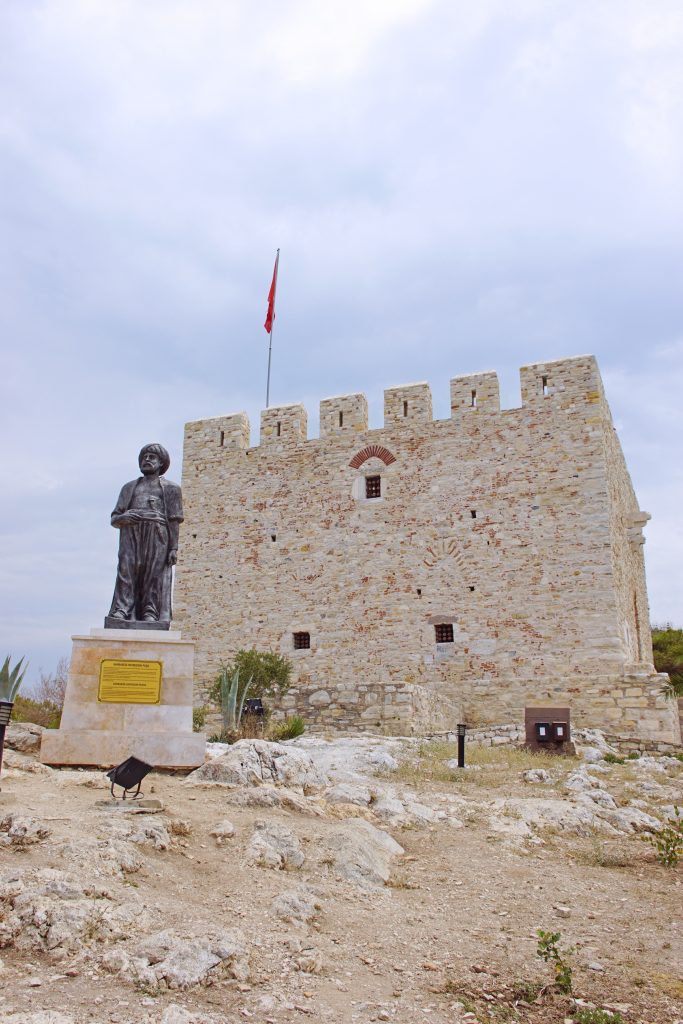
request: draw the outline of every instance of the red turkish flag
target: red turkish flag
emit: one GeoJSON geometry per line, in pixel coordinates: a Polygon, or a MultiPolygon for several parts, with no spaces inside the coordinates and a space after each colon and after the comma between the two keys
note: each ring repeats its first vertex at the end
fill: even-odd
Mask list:
{"type": "Polygon", "coordinates": [[[270,334],[272,331],[273,322],[275,318],[275,313],[274,309],[277,281],[279,257],[279,248],[276,254],[272,281],[268,297],[268,305],[266,319],[264,325],[265,330],[270,334]]]}

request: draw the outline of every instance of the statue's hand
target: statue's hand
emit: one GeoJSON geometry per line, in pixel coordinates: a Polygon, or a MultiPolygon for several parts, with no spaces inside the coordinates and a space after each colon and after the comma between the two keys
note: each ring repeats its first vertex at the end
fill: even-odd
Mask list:
{"type": "Polygon", "coordinates": [[[118,525],[126,526],[127,525],[131,525],[140,521],[143,517],[142,513],[138,510],[134,509],[130,509],[118,517],[118,525]]]}
{"type": "Polygon", "coordinates": [[[167,564],[170,566],[174,566],[177,562],[177,549],[170,549],[168,555],[167,564]]]}

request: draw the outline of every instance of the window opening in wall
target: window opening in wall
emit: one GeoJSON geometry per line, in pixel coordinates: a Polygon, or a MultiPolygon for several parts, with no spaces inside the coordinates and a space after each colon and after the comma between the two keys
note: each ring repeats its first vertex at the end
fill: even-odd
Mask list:
{"type": "Polygon", "coordinates": [[[454,643],[453,623],[441,623],[439,624],[435,624],[435,637],[436,643],[454,643]]]}
{"type": "Polygon", "coordinates": [[[547,376],[542,376],[542,391],[544,396],[549,396],[548,378],[547,376]]]}
{"type": "Polygon", "coordinates": [[[471,518],[476,519],[477,517],[477,511],[475,510],[470,510],[471,518]]]}
{"type": "Polygon", "coordinates": [[[422,590],[421,588],[417,588],[417,594],[418,596],[422,596],[422,590]]]}
{"type": "Polygon", "coordinates": [[[196,539],[197,538],[197,534],[195,533],[192,534],[193,539],[196,539]]]}
{"type": "Polygon", "coordinates": [[[338,415],[339,417],[339,426],[342,427],[343,425],[343,413],[341,410],[338,415]]]}
{"type": "Polygon", "coordinates": [[[220,446],[224,446],[225,434],[225,433],[222,429],[220,432],[220,446]]]}
{"type": "Polygon", "coordinates": [[[271,540],[272,542],[276,542],[277,536],[276,538],[276,534],[271,534],[271,540]]]}
{"type": "Polygon", "coordinates": [[[470,592],[474,592],[475,590],[475,589],[474,585],[471,585],[467,587],[470,592]]]}
{"type": "Polygon", "coordinates": [[[279,438],[281,435],[281,422],[277,421],[276,433],[279,438]]]}
{"type": "Polygon", "coordinates": [[[477,393],[475,388],[471,392],[471,400],[470,404],[472,408],[476,408],[477,406],[477,393]]]}
{"type": "Polygon", "coordinates": [[[408,416],[408,401],[404,399],[403,404],[403,416],[406,417],[408,416]]]}
{"type": "Polygon", "coordinates": [[[293,632],[293,644],[295,650],[299,650],[310,649],[310,632],[293,632]]]}
{"type": "Polygon", "coordinates": [[[381,478],[378,474],[377,476],[369,476],[365,478],[365,482],[366,498],[377,498],[381,497],[381,478]]]}

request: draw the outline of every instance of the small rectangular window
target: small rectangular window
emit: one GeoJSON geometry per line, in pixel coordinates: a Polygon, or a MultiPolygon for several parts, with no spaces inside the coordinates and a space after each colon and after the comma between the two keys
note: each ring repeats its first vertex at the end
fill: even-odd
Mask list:
{"type": "Polygon", "coordinates": [[[471,518],[475,519],[476,517],[477,519],[477,511],[473,509],[471,511],[470,509],[471,518]]]}
{"type": "Polygon", "coordinates": [[[474,388],[471,392],[471,403],[470,403],[472,408],[476,408],[477,406],[477,392],[474,388]]]}
{"type": "Polygon", "coordinates": [[[310,632],[295,632],[293,635],[294,650],[299,650],[310,649],[310,632]]]}
{"type": "Polygon", "coordinates": [[[435,637],[436,643],[454,643],[453,623],[441,623],[439,624],[435,624],[435,637]]]}
{"type": "Polygon", "coordinates": [[[406,417],[408,416],[408,401],[404,399],[403,404],[403,416],[406,417]]]}
{"type": "Polygon", "coordinates": [[[381,497],[381,478],[378,474],[377,476],[369,476],[365,478],[366,498],[377,498],[381,497]]]}
{"type": "Polygon", "coordinates": [[[279,437],[281,436],[281,422],[277,421],[276,435],[279,437]]]}
{"type": "Polygon", "coordinates": [[[339,427],[342,427],[343,425],[343,411],[340,411],[339,414],[339,427]]]}
{"type": "Polygon", "coordinates": [[[225,437],[225,433],[222,429],[220,432],[220,446],[224,446],[225,437]]]}
{"type": "Polygon", "coordinates": [[[542,392],[544,396],[549,396],[548,376],[542,376],[542,392]]]}

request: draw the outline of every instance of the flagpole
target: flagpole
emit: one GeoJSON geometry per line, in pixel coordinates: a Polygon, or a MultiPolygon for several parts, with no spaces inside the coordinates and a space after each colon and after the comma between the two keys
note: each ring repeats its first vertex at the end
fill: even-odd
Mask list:
{"type": "Polygon", "coordinates": [[[266,408],[269,408],[269,394],[270,382],[271,366],[272,344],[272,339],[274,327],[274,320],[271,326],[271,330],[269,333],[269,346],[268,361],[267,380],[266,403],[266,408]]]}

